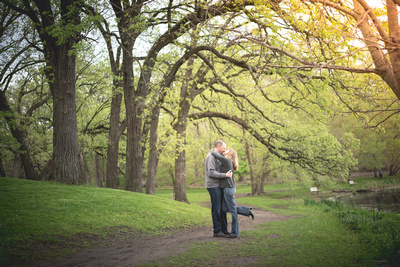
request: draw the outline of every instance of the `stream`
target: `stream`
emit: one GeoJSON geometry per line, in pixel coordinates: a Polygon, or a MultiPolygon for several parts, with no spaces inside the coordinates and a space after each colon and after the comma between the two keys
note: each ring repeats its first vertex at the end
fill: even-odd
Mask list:
{"type": "Polygon", "coordinates": [[[392,189],[376,190],[378,191],[368,192],[346,193],[347,194],[339,195],[333,199],[338,200],[345,205],[355,207],[360,207],[365,209],[382,211],[395,213],[400,214],[400,188],[390,188],[392,189]]]}

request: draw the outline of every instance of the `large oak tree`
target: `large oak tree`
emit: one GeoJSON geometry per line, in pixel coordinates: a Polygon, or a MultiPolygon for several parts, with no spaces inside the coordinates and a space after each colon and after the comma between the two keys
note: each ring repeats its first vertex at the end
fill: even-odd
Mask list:
{"type": "Polygon", "coordinates": [[[78,136],[75,95],[75,60],[74,47],[81,39],[81,14],[80,1],[74,0],[61,0],[56,4],[48,0],[23,1],[19,2],[2,0],[3,3],[18,13],[29,18],[40,39],[41,45],[36,48],[43,54],[46,65],[45,71],[53,99],[53,174],[56,180],[66,184],[83,184],[85,180],[81,172],[80,156],[80,148],[78,142],[78,136]]]}

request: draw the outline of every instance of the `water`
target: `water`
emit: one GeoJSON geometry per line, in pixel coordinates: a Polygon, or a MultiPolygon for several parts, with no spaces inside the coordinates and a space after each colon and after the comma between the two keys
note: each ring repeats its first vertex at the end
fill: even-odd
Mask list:
{"type": "Polygon", "coordinates": [[[400,214],[400,188],[394,188],[392,189],[388,189],[371,192],[357,192],[356,194],[350,193],[338,196],[335,199],[340,201],[344,204],[349,206],[365,208],[366,209],[390,212],[396,213],[400,214]]]}

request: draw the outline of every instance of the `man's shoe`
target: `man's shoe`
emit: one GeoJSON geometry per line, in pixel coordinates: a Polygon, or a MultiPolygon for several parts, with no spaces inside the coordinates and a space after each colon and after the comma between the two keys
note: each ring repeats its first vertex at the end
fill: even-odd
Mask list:
{"type": "Polygon", "coordinates": [[[223,232],[224,235],[230,235],[230,232],[223,232]]]}
{"type": "Polygon", "coordinates": [[[254,214],[252,210],[251,211],[250,209],[249,214],[252,218],[254,221],[254,214]]]}
{"type": "Polygon", "coordinates": [[[214,234],[213,237],[226,237],[226,235],[222,233],[217,233],[219,234],[214,234]]]}
{"type": "Polygon", "coordinates": [[[229,238],[238,238],[238,236],[230,235],[229,238]]]}

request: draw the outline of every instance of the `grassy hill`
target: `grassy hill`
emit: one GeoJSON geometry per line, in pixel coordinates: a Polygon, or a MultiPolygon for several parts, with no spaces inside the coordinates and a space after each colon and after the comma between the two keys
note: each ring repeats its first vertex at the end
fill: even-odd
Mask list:
{"type": "MultiPolygon", "coordinates": [[[[55,244],[69,240],[77,245],[86,245],[79,243],[79,235],[88,235],[105,236],[109,234],[124,233],[149,235],[162,234],[166,229],[196,226],[211,224],[210,210],[198,205],[189,205],[184,203],[173,201],[169,198],[142,194],[127,191],[83,186],[67,186],[52,182],[43,182],[6,178],[0,178],[0,257],[2,265],[17,255],[30,258],[36,256],[26,252],[31,248],[44,243],[50,243],[55,244]]],[[[208,197],[207,191],[203,188],[203,195],[208,197]]]]}

